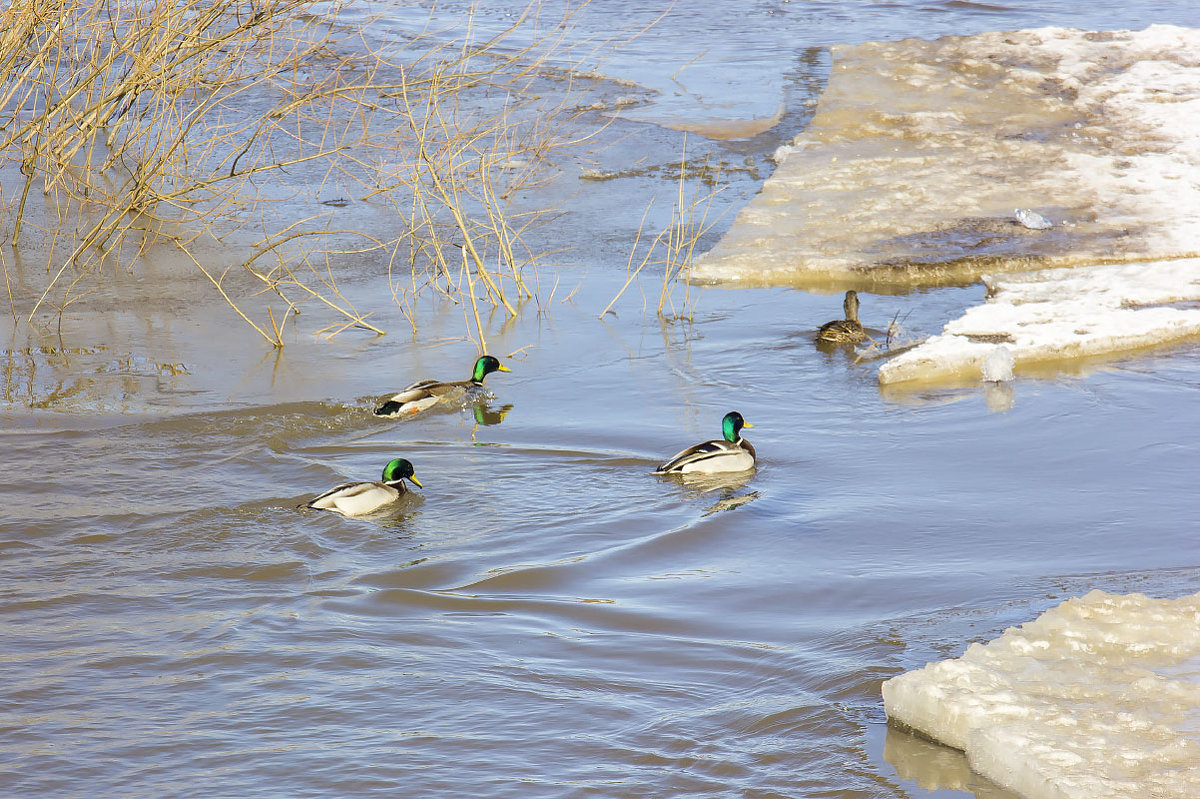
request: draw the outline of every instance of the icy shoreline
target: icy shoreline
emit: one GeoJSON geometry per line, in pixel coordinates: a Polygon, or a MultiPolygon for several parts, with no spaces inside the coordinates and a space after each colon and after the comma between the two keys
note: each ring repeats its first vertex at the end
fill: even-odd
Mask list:
{"type": "Polygon", "coordinates": [[[1200,794],[1200,594],[1172,600],[1092,591],[1082,598],[1071,599],[987,644],[971,644],[960,658],[934,663],[886,681],[881,688],[888,718],[965,752],[973,770],[1030,799],[1124,799],[1143,796],[1161,799],[1193,799],[1200,794]]]}
{"type": "Polygon", "coordinates": [[[985,304],[968,309],[964,315],[948,323],[942,333],[882,364],[878,376],[881,385],[917,380],[934,381],[961,378],[976,380],[989,377],[981,373],[987,357],[1002,346],[1012,353],[1017,370],[1036,363],[1109,354],[1200,336],[1200,258],[1130,264],[1043,270],[1035,273],[984,278],[990,294],[985,304]]]}
{"type": "Polygon", "coordinates": [[[834,69],[809,127],[777,155],[778,167],[719,243],[692,264],[692,279],[792,285],[929,285],[975,279],[987,272],[1200,256],[1200,113],[1200,30],[1158,25],[1142,30],[1098,33],[1056,28],[834,47],[834,69]],[[1013,220],[1013,208],[1032,209],[1054,221],[1051,230],[1032,230],[1013,220]]]}
{"type": "Polygon", "coordinates": [[[1158,25],[1141,31],[1095,32],[1054,28],[835,47],[833,73],[810,126],[777,156],[779,166],[722,239],[692,265],[692,280],[867,290],[986,280],[995,297],[946,325],[945,332],[884,364],[878,375],[882,384],[980,377],[980,365],[1000,342],[1010,347],[1018,369],[1026,364],[1100,355],[1200,336],[1200,310],[1149,306],[1200,300],[1200,120],[1200,30],[1158,25]]]}

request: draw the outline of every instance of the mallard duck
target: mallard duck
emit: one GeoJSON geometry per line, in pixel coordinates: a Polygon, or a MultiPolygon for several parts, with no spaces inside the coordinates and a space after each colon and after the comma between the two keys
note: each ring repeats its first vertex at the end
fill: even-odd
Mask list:
{"type": "Polygon", "coordinates": [[[734,411],[726,414],[722,419],[723,440],[715,440],[699,443],[679,453],[655,469],[654,474],[711,473],[746,471],[755,467],[756,454],[753,446],[739,435],[742,428],[753,428],[752,424],[746,422],[740,413],[734,411]]]}
{"type": "Polygon", "coordinates": [[[401,458],[391,460],[384,468],[381,482],[364,481],[342,484],[321,494],[300,507],[328,510],[347,516],[357,516],[373,513],[399,501],[409,490],[403,481],[407,478],[420,488],[422,484],[416,479],[411,461],[401,458]]]}
{"type": "Polygon", "coordinates": [[[421,380],[407,387],[393,396],[372,412],[377,416],[392,417],[415,414],[441,402],[456,400],[469,391],[481,388],[486,375],[494,371],[511,372],[509,368],[501,364],[498,359],[489,355],[483,355],[476,360],[471,377],[467,380],[447,382],[431,380],[421,380]]]}
{"type": "Polygon", "coordinates": [[[856,291],[850,290],[845,293],[843,306],[845,318],[829,322],[821,326],[818,331],[817,340],[824,342],[856,342],[866,339],[866,335],[858,318],[859,303],[856,291]]]}

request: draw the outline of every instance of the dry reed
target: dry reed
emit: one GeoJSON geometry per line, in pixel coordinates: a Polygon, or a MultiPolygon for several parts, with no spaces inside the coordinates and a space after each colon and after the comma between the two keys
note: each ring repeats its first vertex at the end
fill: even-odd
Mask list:
{"type": "Polygon", "coordinates": [[[46,279],[23,295],[3,261],[10,312],[31,322],[45,306],[59,313],[95,289],[106,270],[131,267],[156,247],[180,250],[236,313],[273,346],[283,346],[283,326],[302,304],[316,302],[337,320],[319,332],[331,335],[353,326],[380,332],[338,287],[338,275],[349,263],[386,263],[394,299],[415,331],[418,299],[431,293],[472,308],[472,334],[483,346],[482,302],[513,316],[535,293],[537,256],[525,241],[541,214],[515,210],[513,197],[547,179],[552,156],[574,143],[563,134],[572,115],[568,85],[558,101],[542,99],[531,87],[551,79],[547,56],[560,44],[569,16],[542,28],[536,4],[507,29],[483,38],[470,28],[458,39],[419,34],[396,52],[371,43],[364,28],[338,26],[310,12],[312,0],[165,0],[149,5],[133,0],[29,0],[0,10],[0,167],[19,177],[19,191],[0,194],[0,223],[12,248],[45,254],[46,279]],[[315,191],[342,190],[387,223],[370,231],[330,224],[335,208],[288,219],[274,207],[279,198],[315,191]],[[233,263],[212,258],[213,244],[254,226],[263,232],[233,263]],[[47,215],[31,213],[34,190],[44,195],[47,215]],[[523,44],[508,46],[518,30],[523,44]]]}
{"type": "Polygon", "coordinates": [[[713,201],[722,189],[712,187],[710,164],[706,162],[698,165],[688,165],[685,138],[678,170],[676,196],[669,221],[647,244],[636,267],[633,262],[643,243],[646,219],[652,207],[647,206],[630,252],[626,268],[626,281],[599,315],[602,320],[633,282],[639,280],[645,267],[661,267],[662,273],[656,312],[661,319],[691,319],[691,294],[687,271],[698,244],[716,222],[708,219],[713,201]],[[682,288],[682,297],[676,306],[675,291],[682,288]],[[689,190],[689,178],[700,178],[689,190]]]}

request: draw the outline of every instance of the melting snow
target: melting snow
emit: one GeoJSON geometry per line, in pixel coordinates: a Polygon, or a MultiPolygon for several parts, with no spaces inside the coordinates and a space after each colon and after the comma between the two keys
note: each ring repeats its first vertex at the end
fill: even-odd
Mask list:
{"type": "Polygon", "coordinates": [[[970,645],[962,657],[927,665],[884,682],[882,690],[887,717],[966,753],[972,769],[1030,799],[1128,799],[1132,797],[1195,799],[1200,791],[1200,594],[1173,600],[1095,592],[1069,600],[1030,623],[1010,629],[991,643],[970,645]]]}
{"type": "Polygon", "coordinates": [[[1200,93],[1200,30],[1154,25],[1146,30],[1096,33],[1055,28],[834,47],[834,68],[810,126],[777,155],[778,168],[718,244],[692,265],[693,279],[808,285],[934,284],[973,278],[987,272],[1200,255],[1200,93]],[[1047,229],[1014,220],[1014,208],[1032,210],[1054,224],[1047,229]]]}
{"type": "Polygon", "coordinates": [[[885,384],[914,380],[993,379],[984,370],[999,348],[1009,350],[1017,368],[1033,363],[1107,354],[1200,335],[1200,258],[1062,269],[984,278],[991,295],[985,304],[968,309],[963,316],[946,324],[943,333],[883,363],[878,380],[885,384]]]}

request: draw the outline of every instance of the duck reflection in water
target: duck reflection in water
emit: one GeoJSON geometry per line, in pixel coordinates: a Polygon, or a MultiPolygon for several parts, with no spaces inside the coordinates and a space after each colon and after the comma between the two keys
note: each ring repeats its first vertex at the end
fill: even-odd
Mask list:
{"type": "Polygon", "coordinates": [[[472,409],[476,425],[483,426],[490,426],[499,425],[514,406],[510,403],[506,404],[499,408],[492,408],[485,402],[473,404],[472,409]]]}
{"type": "Polygon", "coordinates": [[[712,505],[707,508],[701,515],[705,517],[721,512],[730,511],[740,507],[756,499],[760,496],[759,492],[755,491],[744,494],[733,494],[734,489],[726,489],[722,498],[712,505]]]}
{"type": "Polygon", "coordinates": [[[502,423],[505,417],[514,406],[510,403],[506,404],[499,408],[492,408],[485,401],[476,403],[471,406],[474,422],[471,432],[471,442],[478,446],[480,442],[476,442],[476,437],[481,427],[498,425],[502,423]]]}
{"type": "Polygon", "coordinates": [[[755,500],[760,496],[760,491],[744,491],[755,472],[746,471],[738,473],[701,474],[693,473],[678,476],[681,487],[692,499],[710,503],[701,514],[702,518],[722,512],[734,510],[755,500]],[[713,501],[714,495],[718,498],[713,501]]]}

